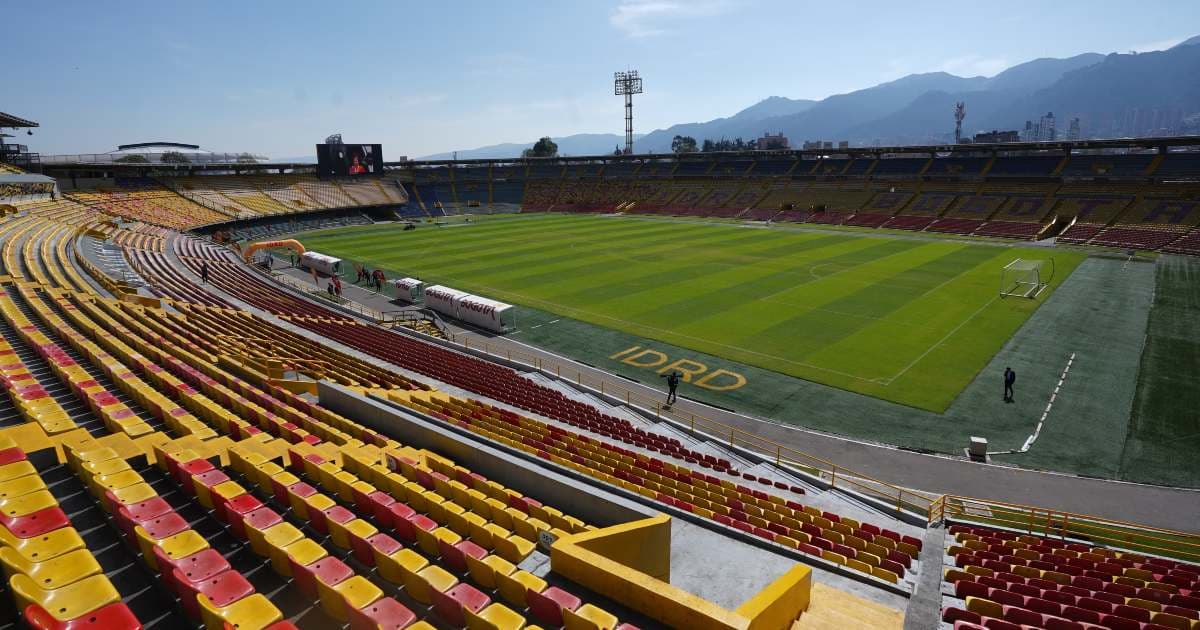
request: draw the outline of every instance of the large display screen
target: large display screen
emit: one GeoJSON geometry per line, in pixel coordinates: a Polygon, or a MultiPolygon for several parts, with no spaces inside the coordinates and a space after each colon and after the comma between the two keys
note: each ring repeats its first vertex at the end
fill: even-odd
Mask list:
{"type": "Polygon", "coordinates": [[[342,176],[375,175],[381,174],[383,169],[383,162],[381,144],[317,144],[318,172],[322,177],[342,176]]]}

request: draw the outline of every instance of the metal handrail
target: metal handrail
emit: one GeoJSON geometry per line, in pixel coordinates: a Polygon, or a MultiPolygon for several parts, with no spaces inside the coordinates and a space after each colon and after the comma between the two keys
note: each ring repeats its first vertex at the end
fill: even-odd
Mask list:
{"type": "Polygon", "coordinates": [[[1084,540],[1110,547],[1119,547],[1158,555],[1175,557],[1192,561],[1200,560],[1200,533],[1190,533],[1101,517],[1013,503],[952,495],[943,495],[931,506],[929,522],[967,521],[1065,540],[1069,539],[1084,540]]]}

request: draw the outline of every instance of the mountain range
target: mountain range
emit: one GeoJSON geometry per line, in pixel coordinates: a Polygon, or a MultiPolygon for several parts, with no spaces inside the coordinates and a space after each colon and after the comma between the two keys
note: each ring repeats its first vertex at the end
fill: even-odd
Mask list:
{"type": "MultiPolygon", "coordinates": [[[[804,140],[849,141],[852,146],[939,143],[953,140],[953,109],[956,102],[966,103],[965,135],[993,129],[1023,129],[1026,120],[1034,121],[1053,111],[1061,134],[1066,132],[1070,119],[1079,117],[1083,137],[1156,135],[1164,130],[1200,132],[1200,35],[1163,51],[1121,54],[1086,53],[1067,58],[1041,58],[1013,66],[991,77],[962,77],[944,72],[914,74],[850,93],[834,95],[818,101],[771,96],[726,118],[672,125],[635,138],[635,153],[668,153],[674,135],[693,136],[699,143],[706,139],[756,138],[765,132],[785,134],[795,148],[804,140]]],[[[623,136],[612,134],[579,134],[555,139],[562,155],[605,155],[624,142],[623,136]]],[[[458,151],[458,159],[517,157],[529,144],[503,144],[458,151]]],[[[450,159],[450,152],[424,158],[450,159]]]]}

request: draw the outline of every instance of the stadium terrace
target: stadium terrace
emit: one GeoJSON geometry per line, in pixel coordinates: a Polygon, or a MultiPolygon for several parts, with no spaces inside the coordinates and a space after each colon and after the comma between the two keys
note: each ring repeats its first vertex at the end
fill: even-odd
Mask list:
{"type": "MultiPolygon", "coordinates": [[[[1195,138],[495,160],[385,162],[381,145],[342,144],[339,136],[322,145],[319,163],[266,164],[253,154],[215,154],[175,142],[125,146],[107,157],[0,152],[0,215],[0,407],[0,626],[40,628],[668,628],[873,628],[1191,630],[1200,629],[1200,462],[1196,457],[1196,325],[1200,324],[1200,141],[1195,138]]],[[[11,116],[0,124],[37,125],[11,116]]]]}

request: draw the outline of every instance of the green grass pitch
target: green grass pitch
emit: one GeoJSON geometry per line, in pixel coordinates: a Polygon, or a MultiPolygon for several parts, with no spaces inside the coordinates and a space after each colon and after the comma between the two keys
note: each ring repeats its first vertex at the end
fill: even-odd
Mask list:
{"type": "Polygon", "coordinates": [[[1078,253],[896,236],[867,236],[849,231],[772,229],[631,218],[543,214],[514,216],[446,227],[425,226],[405,233],[398,227],[347,228],[301,236],[306,248],[401,274],[650,338],[793,376],[928,410],[943,411],[1050,292],[1035,300],[999,297],[1000,270],[1015,258],[1053,260],[1055,270],[1050,290],[1062,282],[1085,257],[1078,253]]]}

